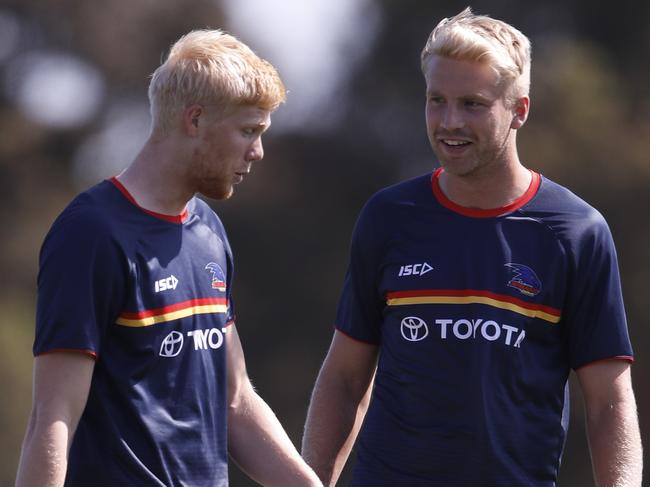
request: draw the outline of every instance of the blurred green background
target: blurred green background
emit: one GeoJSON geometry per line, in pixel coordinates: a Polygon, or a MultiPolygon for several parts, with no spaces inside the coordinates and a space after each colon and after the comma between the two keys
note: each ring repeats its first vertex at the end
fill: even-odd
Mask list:
{"type": "MultiPolygon", "coordinates": [[[[346,264],[349,235],[361,205],[376,190],[405,178],[428,172],[435,166],[424,128],[424,84],[419,68],[419,53],[431,29],[442,18],[460,12],[468,3],[456,1],[326,0],[194,0],[105,0],[97,3],[78,0],[2,0],[0,7],[0,215],[4,229],[0,241],[0,269],[4,277],[0,300],[0,451],[0,486],[12,486],[31,400],[31,358],[38,249],[52,221],[76,193],[127,166],[146,137],[149,122],[146,95],[148,78],[175,39],[193,28],[222,28],[235,34],[278,67],[289,89],[288,101],[276,114],[265,142],[266,156],[230,201],[212,203],[228,229],[236,260],[235,296],[239,326],[253,383],[277,414],[298,446],[311,388],[331,338],[333,317],[346,264]]],[[[599,209],[610,223],[618,249],[630,331],[636,353],[633,377],[647,451],[650,392],[647,379],[650,338],[645,315],[650,269],[650,28],[650,3],[625,0],[609,3],[568,0],[561,3],[488,0],[471,3],[474,10],[511,22],[529,36],[533,42],[532,112],[519,137],[523,163],[568,187],[599,209]]],[[[572,421],[559,486],[593,486],[580,395],[573,379],[572,421]]],[[[254,486],[233,465],[230,483],[235,487],[254,486]]]]}

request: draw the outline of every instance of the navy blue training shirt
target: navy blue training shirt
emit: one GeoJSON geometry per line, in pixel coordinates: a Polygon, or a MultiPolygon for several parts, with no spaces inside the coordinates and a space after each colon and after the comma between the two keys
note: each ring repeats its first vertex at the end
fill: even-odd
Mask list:
{"type": "Polygon", "coordinates": [[[176,486],[195,485],[228,486],[225,338],[233,321],[231,294],[233,267],[231,251],[221,222],[205,202],[193,197],[181,216],[165,216],[141,209],[118,180],[114,179],[101,183],[78,196],[57,218],[44,242],[40,257],[35,355],[67,350],[87,353],[96,360],[89,397],[71,446],[66,486],[176,486]]]}
{"type": "Polygon", "coordinates": [[[480,210],[461,207],[448,200],[437,185],[440,171],[386,188],[371,198],[362,211],[354,231],[350,261],[337,313],[336,329],[355,339],[380,346],[380,355],[372,398],[357,444],[357,458],[351,486],[396,487],[554,486],[568,426],[568,373],[591,362],[613,358],[632,360],[614,245],[604,217],[571,192],[534,172],[528,192],[504,209],[480,210]]]}

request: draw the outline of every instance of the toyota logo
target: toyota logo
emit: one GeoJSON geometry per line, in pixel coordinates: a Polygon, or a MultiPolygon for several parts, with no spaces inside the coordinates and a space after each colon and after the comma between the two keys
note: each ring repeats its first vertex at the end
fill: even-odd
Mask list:
{"type": "Polygon", "coordinates": [[[427,337],[429,332],[426,322],[419,317],[409,316],[401,320],[401,334],[405,340],[413,342],[420,341],[427,337]]]}
{"type": "Polygon", "coordinates": [[[180,332],[176,331],[171,331],[167,336],[162,342],[160,350],[159,355],[163,357],[173,357],[177,356],[180,352],[183,346],[184,337],[180,332]]]}

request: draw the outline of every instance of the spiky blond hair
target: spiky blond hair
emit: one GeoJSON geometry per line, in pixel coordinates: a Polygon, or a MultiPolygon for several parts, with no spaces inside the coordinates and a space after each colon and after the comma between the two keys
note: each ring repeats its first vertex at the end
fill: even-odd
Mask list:
{"type": "Polygon", "coordinates": [[[421,54],[421,65],[424,72],[431,55],[438,55],[459,60],[487,62],[495,71],[508,90],[508,95],[513,98],[518,98],[529,94],[530,85],[531,45],[529,39],[517,29],[504,22],[485,15],[477,15],[468,7],[454,17],[443,19],[432,31],[421,54]]]}
{"type": "Polygon", "coordinates": [[[174,118],[186,107],[194,103],[219,106],[225,111],[231,106],[248,104],[273,111],[286,100],[286,89],[275,67],[255,54],[250,48],[233,36],[218,30],[195,30],[181,37],[172,47],[164,63],[153,73],[148,91],[152,121],[152,132],[163,133],[169,129],[174,118]]]}

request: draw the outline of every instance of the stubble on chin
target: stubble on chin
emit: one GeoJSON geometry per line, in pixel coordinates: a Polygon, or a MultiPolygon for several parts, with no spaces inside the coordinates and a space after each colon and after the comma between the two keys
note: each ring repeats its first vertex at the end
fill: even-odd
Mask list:
{"type": "Polygon", "coordinates": [[[203,195],[211,199],[216,200],[226,200],[232,197],[234,190],[232,184],[227,187],[222,183],[220,184],[210,185],[206,185],[200,190],[198,192],[203,195]]]}
{"type": "Polygon", "coordinates": [[[192,175],[192,180],[194,181],[195,191],[211,199],[218,200],[225,200],[230,198],[233,194],[233,190],[234,190],[232,182],[225,180],[225,178],[214,174],[210,174],[209,167],[200,164],[194,171],[192,175]]]}

